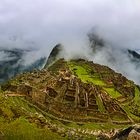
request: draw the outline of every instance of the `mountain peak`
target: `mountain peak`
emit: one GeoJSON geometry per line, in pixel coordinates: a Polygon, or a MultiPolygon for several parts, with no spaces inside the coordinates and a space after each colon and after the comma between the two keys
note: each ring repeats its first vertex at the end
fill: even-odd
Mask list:
{"type": "Polygon", "coordinates": [[[56,44],[58,45],[54,46],[47,60],[45,67],[47,67],[58,59],[59,59],[59,56],[63,48],[64,47],[60,44],[56,44]]]}

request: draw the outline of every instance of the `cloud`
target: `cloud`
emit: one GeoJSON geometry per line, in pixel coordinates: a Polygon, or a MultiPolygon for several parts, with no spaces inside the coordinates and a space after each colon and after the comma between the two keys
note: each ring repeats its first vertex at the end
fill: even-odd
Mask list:
{"type": "MultiPolygon", "coordinates": [[[[89,53],[90,51],[88,47],[89,45],[87,34],[92,28],[96,28],[97,33],[100,37],[104,39],[108,46],[115,48],[124,48],[135,49],[139,50],[140,42],[140,1],[138,0],[78,0],[74,1],[70,0],[26,0],[22,1],[12,0],[1,0],[0,9],[0,46],[2,47],[15,48],[13,47],[24,48],[28,48],[37,49],[36,54],[35,52],[33,58],[31,54],[28,58],[35,59],[35,57],[48,56],[52,48],[58,43],[62,43],[65,47],[65,56],[69,57],[78,55],[81,56],[89,57],[89,53]]],[[[102,50],[102,53],[98,53],[94,58],[90,58],[110,66],[112,65],[108,60],[107,52],[109,52],[109,49],[105,50],[102,50]],[[103,55],[106,56],[102,62],[98,59],[103,55]]],[[[115,65],[115,69],[119,68],[122,73],[125,73],[119,65],[123,63],[119,63],[115,65]]],[[[135,73],[135,69],[134,66],[130,66],[133,68],[133,73],[135,73]]],[[[129,61],[126,56],[126,59],[123,64],[127,61],[128,63],[129,61]]],[[[130,75],[131,70],[128,66],[130,73],[125,75],[130,75]]]]}
{"type": "Polygon", "coordinates": [[[86,39],[86,34],[92,27],[97,26],[104,37],[107,40],[111,42],[120,42],[125,46],[129,45],[125,42],[129,42],[130,46],[136,47],[139,42],[139,38],[140,34],[138,30],[139,30],[140,19],[140,8],[139,10],[140,2],[137,0],[129,0],[125,1],[117,0],[111,1],[113,0],[80,0],[74,1],[66,0],[68,1],[62,0],[26,0],[22,1],[12,0],[1,0],[0,14],[0,18],[1,36],[5,35],[6,36],[10,36],[14,35],[21,36],[26,39],[37,41],[42,44],[40,45],[50,46],[58,42],[65,42],[69,41],[70,42],[72,41],[80,43],[85,36],[86,39]],[[136,46],[132,46],[132,38],[135,45],[136,46]]]}

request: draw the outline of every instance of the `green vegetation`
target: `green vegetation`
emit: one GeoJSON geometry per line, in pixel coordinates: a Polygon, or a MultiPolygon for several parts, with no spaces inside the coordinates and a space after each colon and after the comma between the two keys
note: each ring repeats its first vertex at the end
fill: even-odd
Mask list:
{"type": "Polygon", "coordinates": [[[126,112],[128,116],[136,122],[139,122],[140,120],[140,116],[139,118],[140,112],[140,92],[137,86],[135,86],[135,94],[134,99],[131,99],[131,101],[127,102],[126,103],[121,105],[124,111],[126,112]]]}
{"type": "Polygon", "coordinates": [[[133,119],[134,122],[139,122],[140,121],[140,117],[137,116],[133,114],[132,113],[133,110],[131,106],[127,105],[121,107],[123,108],[123,109],[131,119],[133,119]]]}
{"type": "Polygon", "coordinates": [[[99,111],[103,113],[104,111],[105,113],[105,108],[103,104],[103,102],[100,96],[98,95],[96,96],[96,100],[98,107],[99,111]]]}
{"type": "MultiPolygon", "coordinates": [[[[108,94],[112,97],[112,98],[117,99],[117,98],[122,96],[122,93],[118,92],[114,86],[115,85],[110,86],[106,85],[106,84],[100,77],[100,73],[97,73],[95,69],[94,71],[94,68],[92,68],[84,62],[80,62],[78,63],[74,61],[70,61],[69,63],[68,61],[68,65],[72,72],[74,74],[85,83],[92,83],[92,84],[100,86],[108,94]]],[[[138,114],[140,114],[140,113],[137,112],[140,112],[140,93],[139,89],[135,86],[135,96],[132,103],[129,102],[127,102],[124,104],[120,104],[121,108],[122,107],[129,117],[137,121],[139,121],[140,120],[138,116],[135,115],[135,113],[138,114]],[[132,107],[131,103],[132,104],[134,105],[132,107]]],[[[96,95],[96,100],[98,107],[99,111],[101,112],[105,112],[105,107],[102,100],[100,96],[96,95]]],[[[125,85],[124,83],[124,88],[128,86],[134,86],[134,83],[131,81],[127,80],[126,83],[125,85]]],[[[113,119],[118,120],[118,121],[125,120],[125,118],[118,116],[113,116],[113,119]]],[[[108,67],[104,67],[104,73],[102,68],[102,73],[103,73],[107,76],[108,76],[108,72],[105,70],[110,70],[106,68],[108,67]]],[[[116,80],[115,82],[117,82],[116,80]]]]}
{"type": "Polygon", "coordinates": [[[138,87],[135,86],[135,95],[134,99],[135,103],[140,105],[140,92],[138,88],[138,87]]]}
{"type": "Polygon", "coordinates": [[[40,127],[38,123],[39,123],[40,119],[45,122],[46,122],[45,119],[47,119],[43,117],[43,115],[34,108],[28,104],[25,100],[20,97],[4,97],[4,96],[1,92],[0,94],[0,136],[1,138],[1,134],[4,140],[12,140],[10,139],[17,140],[47,140],[51,139],[56,140],[61,140],[65,139],[58,134],[53,132],[46,127],[45,129],[40,127]],[[36,120],[34,121],[31,123],[30,124],[29,120],[36,120]],[[43,118],[39,118],[40,115],[43,118]]]}
{"type": "Polygon", "coordinates": [[[73,62],[69,62],[68,64],[70,68],[73,72],[73,73],[77,75],[79,79],[80,79],[85,83],[93,83],[94,85],[98,85],[102,86],[107,85],[103,82],[104,81],[100,79],[98,75],[95,74],[93,75],[90,74],[89,68],[86,68],[86,64],[81,65],[83,66],[78,65],[73,62]]]}
{"type": "Polygon", "coordinates": [[[114,89],[116,88],[110,88],[112,87],[106,88],[104,87],[103,89],[113,98],[115,99],[121,96],[123,96],[116,90],[114,89]]]}
{"type": "Polygon", "coordinates": [[[66,139],[53,132],[48,129],[49,128],[44,129],[38,128],[36,124],[32,123],[29,123],[27,119],[20,117],[22,118],[19,118],[9,123],[9,122],[4,123],[0,122],[0,132],[2,133],[3,137],[3,139],[8,140],[61,140],[66,139]]]}
{"type": "MultiPolygon", "coordinates": [[[[76,133],[80,133],[77,135],[81,135],[83,130],[86,130],[86,128],[81,126],[77,125],[77,128],[73,124],[75,123],[71,122],[67,123],[72,125],[70,126],[62,123],[61,121],[54,117],[50,118],[48,117],[47,113],[32,105],[22,97],[6,97],[1,91],[0,93],[0,139],[2,136],[2,139],[7,140],[56,140],[62,140],[75,139],[75,137],[70,134],[69,135],[69,130],[81,128],[80,129],[82,130],[80,132],[76,131],[76,133]],[[56,132],[59,130],[60,132],[56,132]]],[[[85,140],[96,139],[95,135],[93,136],[88,135],[90,136],[86,136],[85,140]]],[[[52,116],[51,114],[50,117],[52,116]]]]}
{"type": "Polygon", "coordinates": [[[108,130],[116,128],[116,129],[119,128],[117,129],[122,128],[120,129],[126,128],[130,126],[130,124],[128,125],[129,124],[123,125],[117,125],[110,123],[88,123],[84,125],[83,124],[82,128],[87,128],[93,130],[108,130]]]}
{"type": "Polygon", "coordinates": [[[97,136],[92,135],[92,132],[98,132],[100,129],[103,132],[108,132],[112,129],[116,128],[120,129],[129,127],[131,122],[132,123],[140,122],[140,92],[138,87],[132,82],[128,80],[120,74],[117,74],[107,67],[96,64],[81,60],[75,60],[67,62],[61,59],[59,60],[43,71],[35,71],[31,73],[25,73],[19,76],[18,76],[2,86],[0,93],[0,140],[2,138],[6,140],[50,140],[48,139],[57,140],[69,140],[74,139],[94,140],[97,136]],[[27,97],[19,97],[15,95],[25,94],[27,97]],[[133,91],[135,86],[135,92],[133,91]],[[62,97],[62,100],[59,98],[62,97]]]}

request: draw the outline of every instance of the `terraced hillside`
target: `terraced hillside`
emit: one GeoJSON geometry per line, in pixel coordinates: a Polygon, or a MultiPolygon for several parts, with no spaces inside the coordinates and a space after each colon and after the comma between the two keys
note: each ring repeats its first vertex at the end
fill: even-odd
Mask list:
{"type": "MultiPolygon", "coordinates": [[[[35,137],[30,138],[28,133],[23,129],[23,133],[21,133],[21,137],[25,139],[27,134],[28,139],[37,139],[37,136],[40,136],[39,132],[41,132],[44,139],[50,138],[57,139],[94,139],[101,136],[108,139],[112,137],[117,133],[111,129],[124,128],[135,123],[140,123],[140,102],[139,104],[140,96],[140,91],[139,87],[129,80],[120,74],[115,72],[111,69],[107,67],[87,61],[81,59],[77,60],[65,61],[64,59],[60,59],[51,66],[40,71],[34,71],[29,73],[25,73],[16,77],[16,78],[1,86],[1,93],[0,97],[3,102],[0,107],[1,115],[0,116],[2,125],[0,127],[0,131],[4,137],[6,134],[6,138],[12,137],[7,126],[12,127],[13,123],[17,123],[26,129],[27,124],[31,125],[35,137]],[[48,135],[48,130],[50,135],[48,135]]],[[[19,132],[14,132],[14,136],[19,132]]]]}

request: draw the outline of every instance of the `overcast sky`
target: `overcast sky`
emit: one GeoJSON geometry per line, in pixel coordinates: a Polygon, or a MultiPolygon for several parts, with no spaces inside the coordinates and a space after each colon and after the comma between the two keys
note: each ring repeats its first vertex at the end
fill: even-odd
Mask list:
{"type": "Polygon", "coordinates": [[[27,48],[31,45],[24,45],[24,43],[20,42],[21,40],[32,41],[37,44],[36,48],[44,48],[49,51],[57,43],[63,43],[66,47],[71,48],[79,47],[86,44],[87,37],[87,33],[93,28],[97,29],[100,36],[110,43],[114,44],[118,47],[122,47],[133,48],[139,49],[140,41],[140,0],[0,0],[0,35],[1,47],[6,42],[10,46],[25,47],[27,48]],[[15,44],[10,42],[6,39],[16,40],[14,39],[18,36],[18,40],[15,44]]]}
{"type": "MultiPolygon", "coordinates": [[[[23,48],[30,49],[32,48],[39,51],[29,52],[24,59],[25,59],[25,64],[29,64],[33,62],[42,56],[48,56],[52,48],[58,43],[62,43],[67,50],[63,53],[68,58],[74,55],[84,56],[88,55],[90,51],[88,47],[89,44],[87,35],[93,28],[99,36],[105,40],[107,49],[105,49],[99,52],[94,56],[89,58],[95,62],[106,65],[120,72],[140,85],[140,73],[139,75],[140,68],[138,68],[133,64],[131,62],[127,56],[119,51],[118,52],[112,47],[119,48],[126,48],[138,50],[140,51],[140,0],[0,0],[0,47],[9,48],[23,48]],[[116,63],[112,65],[110,61],[110,54],[116,59],[116,63]]],[[[2,59],[2,55],[1,53],[0,59],[2,59]]]]}

